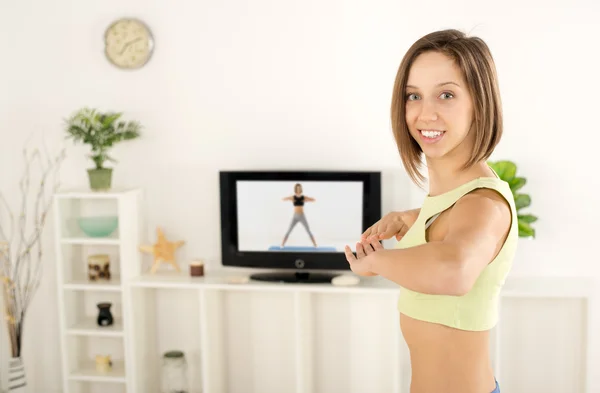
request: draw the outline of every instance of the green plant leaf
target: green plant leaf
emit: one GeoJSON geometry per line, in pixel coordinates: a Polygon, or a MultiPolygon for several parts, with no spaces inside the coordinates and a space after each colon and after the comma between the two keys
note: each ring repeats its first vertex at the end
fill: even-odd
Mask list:
{"type": "Polygon", "coordinates": [[[94,109],[86,108],[82,108],[65,121],[65,130],[67,134],[67,138],[73,139],[74,143],[83,143],[89,145],[93,154],[89,156],[95,163],[97,168],[101,168],[106,160],[116,162],[113,158],[109,157],[107,153],[116,143],[127,140],[138,138],[140,134],[141,125],[136,121],[125,122],[120,120],[122,113],[118,112],[111,112],[103,113],[94,109]]]}
{"type": "Polygon", "coordinates": [[[526,184],[526,179],[522,177],[515,177],[508,182],[511,189],[513,193],[514,194],[526,184]]]}
{"type": "Polygon", "coordinates": [[[108,128],[112,126],[114,122],[118,120],[122,115],[122,113],[109,113],[107,114],[102,116],[101,119],[103,126],[108,128]]]}
{"type": "Polygon", "coordinates": [[[522,222],[529,223],[527,224],[532,223],[538,220],[538,217],[534,215],[530,214],[526,214],[522,215],[518,215],[518,220],[522,222]]]}
{"type": "Polygon", "coordinates": [[[517,168],[515,163],[511,161],[507,160],[500,160],[502,161],[497,161],[490,165],[495,171],[501,179],[508,182],[515,177],[517,168]]]}
{"type": "Polygon", "coordinates": [[[515,201],[516,209],[517,211],[523,208],[530,206],[531,202],[531,197],[527,194],[517,194],[515,197],[515,201]]]}
{"type": "Polygon", "coordinates": [[[519,237],[530,237],[535,238],[535,229],[531,227],[528,223],[520,221],[518,223],[519,237]]]}
{"type": "MultiPolygon", "coordinates": [[[[488,165],[495,171],[500,178],[508,183],[514,198],[517,212],[521,209],[525,208],[531,205],[531,198],[528,194],[522,193],[520,194],[517,192],[527,184],[526,178],[516,176],[517,168],[516,164],[509,160],[501,160],[497,161],[487,161],[488,165]]],[[[537,221],[538,217],[532,214],[517,214],[519,237],[530,237],[535,238],[536,234],[535,228],[531,226],[532,223],[537,221]]]]}

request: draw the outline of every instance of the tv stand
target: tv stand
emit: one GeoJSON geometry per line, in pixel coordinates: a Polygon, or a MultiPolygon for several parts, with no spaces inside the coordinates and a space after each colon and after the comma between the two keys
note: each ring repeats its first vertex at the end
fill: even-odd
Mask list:
{"type": "Polygon", "coordinates": [[[298,271],[300,272],[277,272],[257,273],[250,275],[251,280],[264,281],[273,281],[289,283],[330,283],[332,279],[338,275],[333,273],[326,273],[304,272],[298,271]]]}

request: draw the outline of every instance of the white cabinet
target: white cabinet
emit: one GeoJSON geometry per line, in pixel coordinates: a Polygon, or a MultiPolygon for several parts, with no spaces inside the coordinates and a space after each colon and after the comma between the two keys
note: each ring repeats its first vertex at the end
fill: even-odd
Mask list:
{"type": "MultiPolygon", "coordinates": [[[[133,382],[137,392],[158,393],[160,357],[164,352],[172,349],[185,351],[189,365],[190,393],[245,393],[278,392],[294,393],[365,392],[408,392],[410,381],[410,358],[400,330],[396,304],[398,293],[397,286],[380,278],[366,278],[358,286],[340,287],[324,284],[286,284],[250,281],[246,284],[230,284],[227,278],[238,275],[236,270],[207,271],[206,277],[192,278],[188,272],[138,276],[127,283],[127,291],[132,297],[135,336],[132,341],[134,361],[133,382]]],[[[502,293],[501,323],[492,331],[491,352],[496,374],[508,388],[523,382],[523,373],[511,365],[525,353],[514,350],[524,338],[539,330],[538,321],[544,310],[556,315],[572,315],[571,321],[562,325],[546,326],[547,334],[534,333],[540,338],[529,345],[534,355],[547,345],[555,348],[556,338],[567,332],[587,327],[584,317],[591,312],[589,300],[592,296],[591,281],[580,278],[514,278],[510,277],[502,293]],[[529,320],[526,315],[532,312],[541,314],[529,320]]],[[[576,369],[592,366],[584,361],[587,335],[574,335],[568,342],[579,349],[570,360],[576,369]]],[[[581,370],[564,378],[563,385],[582,386],[591,373],[581,370]]],[[[549,367],[559,370],[565,367],[558,351],[549,367]]]]}
{"type": "Polygon", "coordinates": [[[142,229],[141,210],[142,192],[137,189],[111,192],[75,192],[65,191],[56,193],[54,202],[56,268],[59,309],[63,386],[64,393],[133,392],[128,381],[129,370],[132,365],[130,342],[132,335],[129,309],[123,283],[141,274],[140,255],[137,248],[141,241],[142,229]],[[109,235],[97,237],[88,235],[82,231],[78,223],[80,217],[101,217],[112,216],[117,218],[117,228],[109,235]],[[91,279],[88,263],[93,255],[100,255],[101,260],[108,260],[110,276],[91,279]],[[102,326],[98,323],[99,307],[100,303],[110,303],[110,313],[114,319],[112,325],[102,326]],[[107,370],[97,367],[96,356],[109,356],[113,366],[107,370]]]}
{"type": "Polygon", "coordinates": [[[189,363],[190,393],[262,392],[314,393],[337,391],[400,391],[400,384],[407,382],[400,363],[406,358],[395,311],[397,287],[382,280],[369,280],[356,287],[336,287],[326,284],[285,284],[254,281],[244,284],[229,284],[227,278],[237,276],[235,271],[208,271],[206,277],[191,277],[186,272],[139,276],[127,284],[135,305],[134,331],[145,331],[133,339],[136,387],[138,392],[158,392],[159,375],[147,370],[156,370],[162,353],[172,349],[184,351],[189,363]],[[348,356],[348,349],[357,350],[356,356],[348,356]],[[355,371],[366,371],[361,375],[355,371]],[[351,385],[352,389],[342,388],[351,385]]]}

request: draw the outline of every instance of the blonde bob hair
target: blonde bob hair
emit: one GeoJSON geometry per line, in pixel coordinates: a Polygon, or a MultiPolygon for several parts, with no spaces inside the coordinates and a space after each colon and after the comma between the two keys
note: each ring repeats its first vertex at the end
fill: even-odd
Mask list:
{"type": "Polygon", "coordinates": [[[495,64],[488,46],[480,37],[469,37],[454,28],[430,33],[417,40],[409,49],[402,60],[397,73],[393,90],[391,109],[391,124],[395,140],[404,166],[412,180],[421,187],[424,177],[420,170],[422,163],[422,150],[409,132],[405,117],[406,101],[406,86],[409,72],[414,61],[420,54],[431,51],[436,51],[450,57],[460,69],[464,78],[473,101],[474,108],[472,130],[475,134],[474,148],[468,160],[464,163],[463,170],[480,161],[488,159],[499,142],[503,132],[502,106],[500,97],[495,64]]]}

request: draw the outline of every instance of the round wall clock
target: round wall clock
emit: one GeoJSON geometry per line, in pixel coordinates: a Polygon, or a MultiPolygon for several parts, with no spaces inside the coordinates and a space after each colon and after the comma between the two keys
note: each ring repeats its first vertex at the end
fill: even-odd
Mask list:
{"type": "Polygon", "coordinates": [[[114,22],[106,29],[105,36],[105,55],[111,63],[120,68],[127,69],[135,69],[140,68],[148,62],[152,54],[154,47],[154,40],[151,32],[147,25],[138,19],[130,18],[123,18],[114,22]]]}

